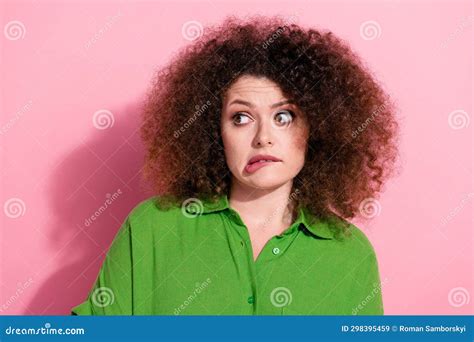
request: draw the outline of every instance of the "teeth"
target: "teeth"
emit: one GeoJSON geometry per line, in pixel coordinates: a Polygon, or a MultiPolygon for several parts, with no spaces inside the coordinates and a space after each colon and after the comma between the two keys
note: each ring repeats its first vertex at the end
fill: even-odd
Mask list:
{"type": "Polygon", "coordinates": [[[258,160],[256,161],[251,163],[251,164],[255,163],[268,162],[273,162],[273,160],[258,160]]]}

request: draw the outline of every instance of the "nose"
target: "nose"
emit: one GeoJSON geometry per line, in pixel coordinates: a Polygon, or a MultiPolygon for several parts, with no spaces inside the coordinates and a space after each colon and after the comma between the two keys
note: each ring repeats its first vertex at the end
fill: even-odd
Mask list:
{"type": "Polygon", "coordinates": [[[256,134],[254,139],[254,143],[257,147],[266,146],[272,146],[274,143],[274,139],[272,133],[272,124],[263,120],[259,122],[256,134]]]}

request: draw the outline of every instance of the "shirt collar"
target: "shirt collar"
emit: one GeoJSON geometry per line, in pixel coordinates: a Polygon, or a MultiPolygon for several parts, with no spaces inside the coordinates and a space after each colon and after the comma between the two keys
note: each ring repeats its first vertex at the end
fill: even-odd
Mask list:
{"type": "MultiPolygon", "coordinates": [[[[321,220],[313,215],[306,209],[300,209],[296,220],[294,223],[302,224],[306,227],[309,232],[318,237],[329,239],[333,239],[334,236],[327,222],[321,220]]],[[[225,210],[230,208],[229,200],[227,195],[220,195],[216,200],[208,199],[202,200],[202,214],[206,214],[219,211],[225,210]]]]}

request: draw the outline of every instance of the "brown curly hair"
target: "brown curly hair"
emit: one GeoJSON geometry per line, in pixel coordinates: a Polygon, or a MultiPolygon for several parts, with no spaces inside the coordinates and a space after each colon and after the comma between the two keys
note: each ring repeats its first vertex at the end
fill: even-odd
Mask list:
{"type": "Polygon", "coordinates": [[[161,195],[157,201],[164,206],[174,205],[192,197],[214,199],[223,194],[229,195],[231,174],[226,164],[220,129],[222,101],[227,89],[242,75],[264,77],[277,83],[285,95],[292,99],[308,118],[310,132],[304,166],[293,182],[292,193],[298,193],[293,204],[294,212],[305,206],[316,217],[328,219],[342,218],[346,229],[349,225],[345,220],[357,215],[360,203],[365,199],[375,197],[385,181],[393,172],[397,155],[398,125],[393,102],[358,56],[339,38],[329,31],[303,28],[280,17],[265,17],[257,15],[246,19],[227,17],[221,25],[207,27],[200,39],[185,48],[172,58],[171,62],[157,72],[145,99],[141,135],[146,147],[144,174],[146,180],[151,182],[154,193],[161,195]]]}

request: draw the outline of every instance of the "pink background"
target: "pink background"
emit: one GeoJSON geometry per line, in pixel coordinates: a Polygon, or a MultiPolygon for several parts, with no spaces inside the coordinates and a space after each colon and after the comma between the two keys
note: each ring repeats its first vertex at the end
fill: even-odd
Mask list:
{"type": "Polygon", "coordinates": [[[378,256],[386,314],[473,314],[473,212],[472,71],[473,13],[470,1],[412,1],[408,4],[398,0],[347,2],[221,2],[204,0],[197,2],[131,2],[79,1],[63,4],[58,1],[2,1],[0,7],[1,41],[1,119],[0,123],[1,155],[1,314],[69,314],[71,308],[86,298],[109,246],[123,219],[138,202],[150,196],[140,183],[143,149],[138,134],[140,105],[155,67],[163,64],[181,47],[191,43],[181,31],[186,22],[196,21],[204,25],[218,23],[228,14],[281,14],[303,25],[329,29],[350,43],[396,100],[401,116],[401,175],[390,181],[380,199],[378,214],[370,221],[357,223],[373,243],[378,256]],[[88,228],[83,223],[119,188],[121,193],[111,206],[88,228]],[[104,109],[110,112],[105,123],[94,121],[94,113],[104,109]]]}

